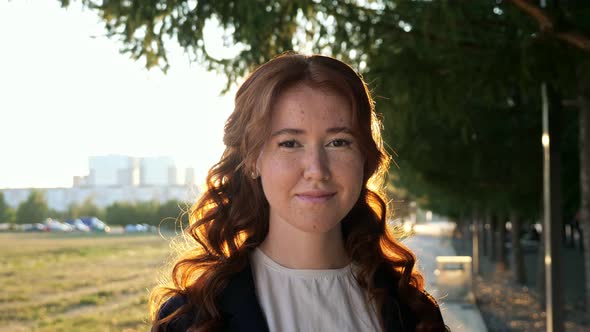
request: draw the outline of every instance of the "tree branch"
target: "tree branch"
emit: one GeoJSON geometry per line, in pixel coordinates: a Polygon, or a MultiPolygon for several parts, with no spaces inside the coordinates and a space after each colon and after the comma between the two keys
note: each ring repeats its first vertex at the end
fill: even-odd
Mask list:
{"type": "Polygon", "coordinates": [[[554,31],[554,25],[552,19],[540,8],[532,4],[527,0],[508,0],[511,2],[517,7],[534,18],[539,23],[540,31],[553,35],[558,39],[577,48],[590,53],[590,39],[584,35],[574,32],[558,32],[554,31]]]}
{"type": "Polygon", "coordinates": [[[553,22],[546,14],[543,10],[525,0],[508,0],[516,6],[531,16],[536,19],[540,26],[541,31],[547,31],[553,29],[553,22]]]}
{"type": "Polygon", "coordinates": [[[590,39],[578,33],[573,32],[570,32],[566,33],[557,33],[555,34],[557,38],[561,40],[587,52],[590,52],[590,39]]]}

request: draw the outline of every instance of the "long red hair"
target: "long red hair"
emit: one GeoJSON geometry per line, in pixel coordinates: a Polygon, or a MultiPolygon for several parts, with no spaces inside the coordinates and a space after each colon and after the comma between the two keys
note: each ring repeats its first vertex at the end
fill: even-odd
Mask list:
{"type": "Polygon", "coordinates": [[[241,86],[236,94],[234,111],[226,122],[224,133],[225,150],[219,162],[209,170],[205,191],[191,209],[189,226],[183,231],[187,244],[173,266],[171,280],[153,290],[150,297],[150,310],[154,331],[158,331],[178,315],[199,309],[199,325],[194,327],[196,331],[218,331],[223,323],[216,300],[231,276],[243,269],[248,263],[249,255],[265,238],[268,232],[269,207],[258,179],[249,176],[254,169],[255,161],[268,135],[271,112],[273,104],[282,91],[293,85],[302,83],[314,87],[332,89],[350,100],[359,133],[359,142],[366,159],[364,170],[364,185],[358,201],[341,223],[346,250],[350,258],[359,268],[357,278],[361,287],[365,289],[380,311],[386,294],[374,286],[374,275],[379,268],[386,268],[398,281],[398,293],[402,302],[409,306],[419,319],[422,311],[432,308],[432,303],[424,303],[423,278],[414,267],[416,259],[413,253],[395,239],[388,224],[388,208],[383,186],[390,159],[383,146],[380,123],[369,91],[362,78],[349,66],[333,58],[318,55],[306,56],[292,53],[282,55],[258,67],[241,86]],[[187,304],[169,316],[158,319],[158,310],[166,299],[180,293],[188,299],[187,304]]]}

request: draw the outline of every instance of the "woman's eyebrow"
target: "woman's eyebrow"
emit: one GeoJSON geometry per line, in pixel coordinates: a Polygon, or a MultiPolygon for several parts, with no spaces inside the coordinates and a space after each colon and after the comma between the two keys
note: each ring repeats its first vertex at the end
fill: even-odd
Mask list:
{"type": "Polygon", "coordinates": [[[348,127],[332,127],[334,128],[329,128],[325,131],[328,133],[345,133],[353,135],[351,134],[355,133],[348,127]]]}
{"type": "Polygon", "coordinates": [[[289,128],[285,128],[274,132],[274,133],[271,134],[271,137],[274,137],[279,135],[286,134],[299,135],[305,133],[305,131],[301,129],[289,128]]]}
{"type": "MultiPolygon", "coordinates": [[[[270,137],[273,137],[285,134],[298,135],[304,134],[305,130],[293,128],[283,128],[272,133],[270,137]]],[[[345,133],[353,135],[354,133],[355,132],[348,127],[333,127],[331,128],[326,129],[326,132],[331,134],[338,133],[345,133]]]]}

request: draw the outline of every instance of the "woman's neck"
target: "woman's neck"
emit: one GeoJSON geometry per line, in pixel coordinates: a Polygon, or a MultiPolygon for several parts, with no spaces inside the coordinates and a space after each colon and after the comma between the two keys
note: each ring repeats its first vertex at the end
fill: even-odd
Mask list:
{"type": "Polygon", "coordinates": [[[350,263],[350,260],[344,246],[342,234],[340,227],[338,227],[325,233],[309,233],[287,226],[285,227],[275,227],[271,224],[268,235],[259,248],[269,257],[274,261],[283,266],[294,269],[336,269],[344,267],[350,263]]]}

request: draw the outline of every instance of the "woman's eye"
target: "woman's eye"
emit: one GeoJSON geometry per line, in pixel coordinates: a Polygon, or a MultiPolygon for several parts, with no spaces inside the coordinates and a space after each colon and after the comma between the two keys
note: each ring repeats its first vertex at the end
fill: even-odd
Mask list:
{"type": "Polygon", "coordinates": [[[333,140],[328,144],[329,146],[338,147],[344,147],[349,146],[351,145],[351,141],[344,139],[337,139],[333,140]]]}
{"type": "Polygon", "coordinates": [[[298,145],[297,141],[293,140],[289,140],[285,141],[279,142],[279,147],[292,148],[294,148],[298,146],[298,145]]]}

